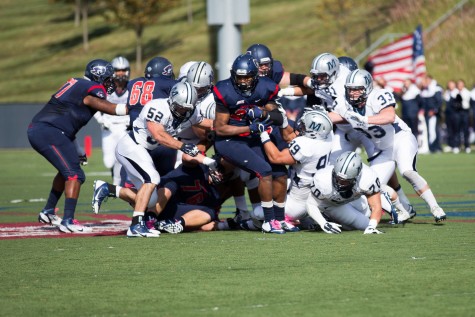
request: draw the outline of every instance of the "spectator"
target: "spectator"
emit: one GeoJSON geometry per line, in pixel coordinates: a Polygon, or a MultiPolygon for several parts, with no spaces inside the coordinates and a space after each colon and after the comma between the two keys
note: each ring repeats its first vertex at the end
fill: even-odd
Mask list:
{"type": "Polygon", "coordinates": [[[420,109],[420,89],[410,79],[406,79],[403,86],[402,91],[401,101],[402,107],[402,118],[407,124],[416,138],[418,137],[418,113],[420,109]]]}
{"type": "Polygon", "coordinates": [[[421,99],[424,111],[428,129],[428,133],[429,149],[431,153],[441,152],[440,138],[439,127],[439,122],[440,112],[442,104],[442,88],[438,85],[436,80],[429,75],[427,75],[422,82],[421,99]]]}
{"type": "Polygon", "coordinates": [[[459,150],[455,144],[455,134],[456,120],[455,116],[456,116],[454,105],[455,98],[458,92],[456,88],[456,82],[453,80],[449,80],[447,83],[447,88],[444,93],[445,109],[445,122],[447,130],[447,145],[444,149],[444,152],[450,152],[455,151],[457,154],[459,150]]]}
{"type": "Polygon", "coordinates": [[[461,79],[457,81],[457,94],[455,97],[454,106],[456,115],[455,134],[454,145],[455,143],[454,153],[459,153],[459,148],[462,142],[461,137],[463,133],[463,141],[466,153],[470,153],[471,151],[469,140],[469,124],[470,96],[470,92],[465,86],[465,82],[461,79]]]}
{"type": "Polygon", "coordinates": [[[470,131],[470,135],[469,139],[470,143],[471,144],[475,142],[475,83],[471,91],[470,108],[470,125],[469,129],[470,131]]]}

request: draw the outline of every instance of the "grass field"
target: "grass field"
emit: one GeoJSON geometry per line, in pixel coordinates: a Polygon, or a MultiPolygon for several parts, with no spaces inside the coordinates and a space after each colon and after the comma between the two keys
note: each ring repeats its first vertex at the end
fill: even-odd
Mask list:
{"type": "MultiPolygon", "coordinates": [[[[435,194],[448,216],[448,221],[441,225],[436,225],[423,201],[402,181],[406,192],[419,213],[412,223],[396,227],[381,225],[386,234],[366,236],[359,232],[346,232],[336,235],[305,231],[293,234],[273,235],[256,232],[227,232],[164,234],[159,239],[128,239],[123,235],[107,237],[75,237],[59,239],[18,239],[0,240],[0,316],[321,316],[475,316],[475,180],[475,155],[438,154],[419,157],[418,169],[429,182],[435,194]]],[[[32,150],[0,150],[0,173],[2,177],[2,194],[0,200],[0,230],[9,223],[34,222],[44,203],[36,200],[46,198],[54,172],[45,160],[32,150]]],[[[100,149],[94,149],[89,165],[85,167],[87,179],[82,189],[77,215],[81,221],[93,220],[90,205],[92,183],[95,178],[111,179],[102,164],[100,149]]],[[[130,216],[126,203],[111,199],[104,206],[104,214],[130,216]]],[[[225,217],[234,209],[229,203],[223,210],[225,217]]]]}

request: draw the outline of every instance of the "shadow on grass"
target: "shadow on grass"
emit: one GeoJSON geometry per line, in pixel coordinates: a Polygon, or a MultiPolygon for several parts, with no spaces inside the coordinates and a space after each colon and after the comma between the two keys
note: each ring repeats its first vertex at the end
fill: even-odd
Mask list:
{"type": "MultiPolygon", "coordinates": [[[[55,52],[59,50],[71,49],[77,46],[81,46],[83,42],[82,34],[68,39],[55,43],[46,46],[46,50],[50,52],[55,52]]],[[[116,27],[107,26],[103,26],[96,29],[89,33],[89,41],[91,41],[102,36],[109,34],[115,31],[116,27]]]]}

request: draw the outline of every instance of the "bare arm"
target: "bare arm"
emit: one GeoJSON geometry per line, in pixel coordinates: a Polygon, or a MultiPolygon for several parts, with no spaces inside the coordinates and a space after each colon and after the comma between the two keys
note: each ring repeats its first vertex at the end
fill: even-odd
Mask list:
{"type": "Polygon", "coordinates": [[[395,111],[395,107],[390,106],[383,109],[377,114],[372,116],[368,116],[368,124],[377,125],[383,125],[390,124],[394,123],[396,115],[395,111]]]}
{"type": "Polygon", "coordinates": [[[264,149],[271,163],[275,164],[286,165],[292,165],[296,163],[295,159],[292,157],[288,148],[286,148],[281,151],[276,147],[274,143],[269,141],[263,144],[264,149]]]}
{"type": "Polygon", "coordinates": [[[374,219],[377,223],[379,223],[381,219],[382,215],[382,209],[380,192],[378,192],[371,195],[367,196],[368,204],[371,210],[370,220],[374,219]]]}
{"type": "Polygon", "coordinates": [[[161,144],[165,146],[170,148],[179,150],[183,144],[183,142],[177,140],[172,137],[164,128],[162,124],[155,122],[151,121],[147,121],[147,127],[153,138],[161,144]]]}
{"type": "MultiPolygon", "coordinates": [[[[117,104],[111,103],[107,100],[98,98],[90,95],[88,95],[83,99],[83,103],[92,108],[101,112],[106,113],[112,115],[117,115],[116,108],[117,108],[117,104]]],[[[126,107],[126,114],[128,113],[128,109],[126,107]]]]}
{"type": "Polygon", "coordinates": [[[232,126],[228,124],[230,116],[228,109],[221,105],[216,104],[216,115],[215,119],[214,124],[215,129],[218,136],[233,136],[238,135],[244,133],[249,133],[250,131],[249,126],[232,126]]]}

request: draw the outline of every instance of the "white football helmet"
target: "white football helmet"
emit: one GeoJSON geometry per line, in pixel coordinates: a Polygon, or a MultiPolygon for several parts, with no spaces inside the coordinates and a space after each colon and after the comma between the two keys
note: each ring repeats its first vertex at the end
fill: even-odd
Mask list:
{"type": "Polygon", "coordinates": [[[329,134],[333,131],[333,125],[331,120],[325,111],[315,110],[310,111],[306,111],[299,121],[298,126],[298,130],[301,136],[302,135],[312,139],[327,139],[329,134]]]}
{"type": "Polygon", "coordinates": [[[114,69],[114,78],[118,81],[123,81],[128,82],[130,77],[130,66],[129,62],[126,58],[122,56],[118,56],[111,61],[112,66],[114,69]],[[119,76],[115,73],[120,70],[125,71],[125,73],[123,76],[119,76]]]}
{"type": "Polygon", "coordinates": [[[339,73],[339,69],[340,63],[336,56],[329,53],[322,53],[313,59],[311,66],[310,72],[312,76],[314,87],[316,89],[323,89],[328,87],[334,83],[339,73]]]}
{"type": "Polygon", "coordinates": [[[187,82],[179,82],[173,86],[170,93],[168,101],[170,108],[172,114],[175,119],[182,120],[189,118],[195,110],[197,99],[197,93],[195,88],[187,82]]]}
{"type": "Polygon", "coordinates": [[[205,96],[210,93],[213,85],[214,77],[214,73],[211,65],[205,62],[201,61],[202,62],[197,62],[192,65],[188,71],[187,76],[187,81],[194,86],[197,91],[198,98],[201,98],[205,96]]]}
{"type": "Polygon", "coordinates": [[[351,191],[356,183],[359,176],[360,176],[362,168],[362,160],[360,156],[356,153],[351,151],[344,152],[337,158],[334,166],[332,175],[334,188],[341,194],[345,195],[345,193],[351,195],[351,191]]]}
{"type": "Polygon", "coordinates": [[[347,101],[355,110],[364,108],[368,97],[373,88],[373,80],[371,75],[368,71],[360,69],[353,70],[347,77],[345,84],[345,97],[347,101]]]}

